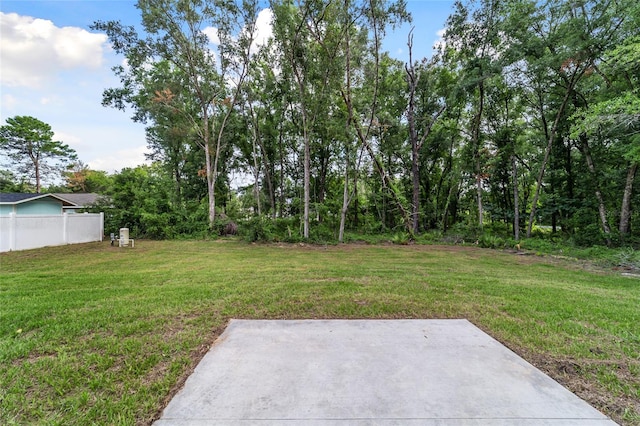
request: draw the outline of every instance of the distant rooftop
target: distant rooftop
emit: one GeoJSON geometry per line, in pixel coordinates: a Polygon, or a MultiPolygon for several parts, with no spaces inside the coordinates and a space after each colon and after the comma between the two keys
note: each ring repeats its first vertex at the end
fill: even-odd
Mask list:
{"type": "Polygon", "coordinates": [[[61,199],[69,202],[77,206],[87,206],[95,203],[101,196],[95,193],[55,193],[51,194],[61,199]]]}
{"type": "Polygon", "coordinates": [[[50,194],[45,194],[23,193],[0,193],[0,203],[16,203],[31,199],[45,196],[50,194]]]}
{"type": "Polygon", "coordinates": [[[90,193],[10,193],[0,193],[0,203],[5,204],[17,204],[31,200],[36,199],[50,197],[54,198],[63,202],[63,205],[67,206],[82,207],[95,203],[100,198],[100,194],[90,193]]]}

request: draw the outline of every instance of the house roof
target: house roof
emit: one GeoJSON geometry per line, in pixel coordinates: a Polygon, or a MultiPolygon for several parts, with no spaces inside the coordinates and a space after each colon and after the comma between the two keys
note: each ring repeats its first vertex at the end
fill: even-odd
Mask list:
{"type": "Polygon", "coordinates": [[[47,198],[53,198],[62,202],[63,205],[73,205],[72,202],[59,197],[54,194],[50,194],[46,193],[45,194],[21,193],[0,193],[0,204],[9,205],[19,204],[27,202],[38,199],[47,198]]]}
{"type": "Polygon", "coordinates": [[[51,194],[61,199],[67,201],[78,207],[87,206],[95,203],[101,196],[95,193],[57,193],[51,194]]]}
{"type": "Polygon", "coordinates": [[[44,194],[36,194],[14,193],[0,193],[0,203],[7,204],[13,204],[40,197],[44,194]]]}

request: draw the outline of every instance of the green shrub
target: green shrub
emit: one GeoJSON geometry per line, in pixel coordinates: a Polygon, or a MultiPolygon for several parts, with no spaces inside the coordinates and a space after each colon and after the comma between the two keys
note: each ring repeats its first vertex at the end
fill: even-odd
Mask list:
{"type": "Polygon", "coordinates": [[[444,233],[441,230],[435,229],[429,230],[420,234],[415,237],[416,242],[420,244],[426,244],[442,242],[444,237],[444,233]]]}
{"type": "Polygon", "coordinates": [[[208,224],[208,204],[205,199],[201,201],[192,201],[186,202],[182,208],[175,213],[175,236],[198,237],[211,234],[208,224]]]}
{"type": "Polygon", "coordinates": [[[401,245],[405,245],[409,244],[410,240],[410,235],[406,232],[399,232],[397,233],[396,233],[392,236],[391,241],[394,244],[401,245]]]}
{"type": "Polygon", "coordinates": [[[534,251],[538,253],[557,254],[561,254],[567,251],[568,244],[564,244],[560,242],[549,239],[543,238],[530,238],[525,240],[521,242],[521,247],[525,249],[530,251],[534,251]]]}
{"type": "Polygon", "coordinates": [[[573,240],[577,246],[587,247],[595,245],[602,244],[604,241],[601,230],[598,224],[590,224],[582,228],[579,229],[578,228],[573,236],[573,240]]]}
{"type": "Polygon", "coordinates": [[[621,249],[616,253],[615,258],[617,266],[624,268],[640,269],[640,251],[637,251],[631,247],[628,247],[621,249]]]}
{"type": "Polygon", "coordinates": [[[484,233],[488,233],[494,235],[511,235],[511,225],[501,221],[493,221],[490,223],[485,225],[483,229],[484,233]]]}
{"type": "Polygon", "coordinates": [[[534,225],[531,230],[531,237],[534,238],[539,238],[541,239],[549,237],[552,235],[552,230],[551,228],[546,226],[534,225]]]}
{"type": "Polygon", "coordinates": [[[505,240],[501,237],[489,234],[484,234],[477,240],[479,246],[485,248],[497,249],[501,249],[505,247],[505,240]]]}
{"type": "Polygon", "coordinates": [[[292,217],[272,219],[271,218],[274,229],[274,232],[278,241],[281,241],[291,243],[301,242],[303,240],[302,237],[300,227],[300,217],[292,217]]]}
{"type": "Polygon", "coordinates": [[[506,238],[504,241],[504,248],[507,249],[514,249],[518,247],[521,243],[513,238],[506,238]]]}
{"type": "Polygon", "coordinates": [[[216,236],[227,236],[238,235],[239,231],[238,226],[235,222],[226,216],[220,215],[215,221],[212,229],[216,236]]]}
{"type": "Polygon", "coordinates": [[[309,242],[319,244],[332,244],[336,243],[338,238],[337,233],[337,229],[333,229],[326,224],[322,223],[315,223],[310,227],[309,242]]]}
{"type": "Polygon", "coordinates": [[[154,239],[167,239],[173,237],[174,233],[174,229],[170,224],[170,215],[167,213],[155,213],[141,212],[140,217],[140,224],[144,232],[144,237],[154,239]]]}
{"type": "Polygon", "coordinates": [[[462,223],[457,223],[450,228],[446,233],[445,237],[450,237],[447,239],[454,239],[458,241],[464,241],[468,242],[473,241],[477,241],[480,237],[482,235],[482,231],[475,225],[470,225],[462,223]]]}
{"type": "Polygon", "coordinates": [[[247,242],[271,242],[275,240],[275,231],[272,220],[268,217],[262,216],[257,216],[250,219],[240,226],[239,232],[247,242]]]}
{"type": "Polygon", "coordinates": [[[369,234],[358,233],[352,232],[345,232],[344,243],[364,243],[373,245],[378,244],[384,240],[388,241],[388,238],[384,239],[381,235],[369,234]]]}

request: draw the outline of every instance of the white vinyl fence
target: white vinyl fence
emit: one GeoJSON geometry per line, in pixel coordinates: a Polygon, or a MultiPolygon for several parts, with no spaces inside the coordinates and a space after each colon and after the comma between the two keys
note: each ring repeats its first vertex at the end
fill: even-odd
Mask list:
{"type": "Polygon", "coordinates": [[[69,214],[65,213],[60,215],[18,215],[12,213],[7,216],[0,216],[0,252],[38,248],[42,247],[99,241],[103,241],[104,225],[104,213],[94,214],[69,214]]]}

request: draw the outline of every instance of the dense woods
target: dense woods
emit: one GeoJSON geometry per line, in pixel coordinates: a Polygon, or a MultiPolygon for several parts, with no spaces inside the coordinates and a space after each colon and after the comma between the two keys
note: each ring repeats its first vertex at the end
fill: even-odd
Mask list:
{"type": "MultiPolygon", "coordinates": [[[[479,236],[500,231],[515,241],[544,230],[585,245],[633,243],[640,199],[634,184],[640,158],[640,4],[635,0],[580,0],[576,1],[484,0],[456,3],[446,23],[443,40],[433,58],[416,58],[412,50],[422,42],[407,34],[410,61],[401,63],[380,47],[386,34],[411,19],[403,1],[335,1],[271,0],[266,11],[258,0],[139,0],[143,32],[116,22],[96,22],[93,28],[107,33],[114,49],[126,59],[126,64],[114,70],[122,85],[104,90],[104,105],[133,111],[133,119],[145,123],[152,165],[122,170],[105,183],[112,227],[129,226],[137,234],[160,238],[241,230],[251,239],[342,241],[350,234],[396,233],[409,240],[430,232],[479,236]],[[256,21],[266,13],[271,18],[272,38],[257,35],[256,21]]],[[[428,17],[413,17],[413,26],[428,17]]]]}

